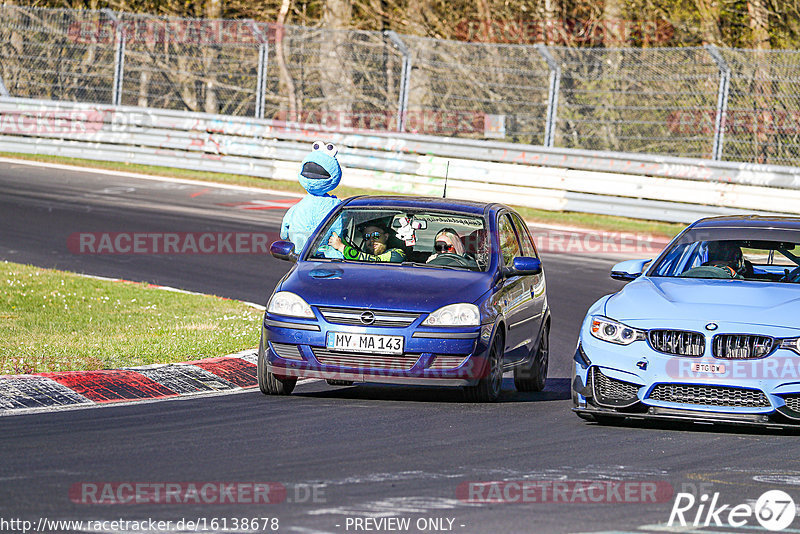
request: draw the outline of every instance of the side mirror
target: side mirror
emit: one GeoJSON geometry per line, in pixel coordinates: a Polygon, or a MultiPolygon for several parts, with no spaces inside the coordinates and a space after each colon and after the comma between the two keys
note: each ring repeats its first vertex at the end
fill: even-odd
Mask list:
{"type": "Polygon", "coordinates": [[[290,241],[274,241],[270,247],[270,252],[274,258],[295,263],[299,257],[294,251],[294,244],[290,241]]]}
{"type": "Polygon", "coordinates": [[[526,257],[518,257],[513,259],[512,267],[504,269],[504,273],[505,277],[516,276],[537,275],[542,273],[542,267],[541,262],[538,258],[526,257]]]}
{"type": "Polygon", "coordinates": [[[640,260],[626,260],[615,265],[612,269],[610,275],[612,279],[623,281],[631,281],[639,277],[644,270],[646,265],[653,261],[650,259],[642,259],[640,260]]]}

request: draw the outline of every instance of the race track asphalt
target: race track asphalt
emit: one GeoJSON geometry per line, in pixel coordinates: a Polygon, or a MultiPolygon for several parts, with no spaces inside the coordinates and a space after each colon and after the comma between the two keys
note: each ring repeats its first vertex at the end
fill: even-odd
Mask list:
{"type": "MultiPolygon", "coordinates": [[[[154,532],[139,525],[110,524],[110,520],[172,520],[169,531],[191,531],[176,521],[218,518],[216,532],[242,518],[278,518],[280,532],[531,532],[680,531],[664,527],[678,492],[718,493],[718,504],[753,503],[765,490],[780,489],[800,501],[800,463],[795,433],[690,425],[628,424],[608,427],[584,422],[571,413],[568,388],[571,359],[581,318],[592,301],[622,286],[607,276],[614,259],[585,254],[544,256],[553,322],[549,384],[543,393],[519,394],[507,375],[501,402],[492,405],[466,404],[458,390],[381,386],[335,388],[318,381],[300,384],[291,397],[266,397],[253,389],[236,394],[0,418],[0,531],[4,520],[84,520],[60,531],[154,532]],[[116,488],[124,484],[191,483],[280,483],[287,493],[272,504],[182,502],[137,504],[91,504],[92,488],[116,488]],[[538,503],[543,494],[529,495],[538,502],[470,503],[463,496],[468,483],[506,480],[513,501],[515,482],[541,483],[551,489],[553,482],[603,481],[609,489],[602,502],[586,502],[579,493],[538,503]],[[667,490],[651,502],[637,502],[633,492],[644,483],[667,490]],[[400,523],[377,523],[390,518],[411,520],[407,529],[400,523]]],[[[81,254],[69,249],[70,236],[82,232],[277,232],[287,199],[274,194],[6,163],[0,163],[0,259],[178,287],[262,304],[289,264],[258,254],[81,254]]],[[[697,505],[685,517],[694,521],[697,505]]],[[[751,517],[748,531],[760,525],[751,517]]]]}

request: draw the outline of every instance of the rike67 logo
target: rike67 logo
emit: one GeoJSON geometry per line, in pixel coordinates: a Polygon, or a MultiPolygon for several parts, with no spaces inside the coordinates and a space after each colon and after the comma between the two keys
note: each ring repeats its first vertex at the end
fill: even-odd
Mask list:
{"type": "Polygon", "coordinates": [[[739,528],[751,524],[749,528],[756,527],[750,523],[756,521],[763,528],[770,531],[781,531],[790,526],[796,517],[796,508],[795,503],[791,496],[780,490],[771,490],[762,494],[755,503],[743,503],[735,505],[719,503],[719,492],[715,492],[712,496],[704,493],[698,499],[692,493],[678,493],[674,502],[667,525],[702,527],[714,526],[719,527],[727,526],[739,528]]]}

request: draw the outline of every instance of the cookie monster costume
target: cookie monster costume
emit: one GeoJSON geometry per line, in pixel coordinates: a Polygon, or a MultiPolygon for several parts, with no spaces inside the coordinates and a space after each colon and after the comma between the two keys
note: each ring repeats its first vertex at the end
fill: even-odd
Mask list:
{"type": "MultiPolygon", "coordinates": [[[[328,193],[337,187],[341,179],[341,168],[336,158],[337,150],[333,144],[319,141],[313,143],[313,151],[302,161],[299,182],[309,194],[304,197],[296,204],[290,208],[283,218],[280,235],[281,239],[287,239],[293,242],[298,253],[302,250],[308,239],[331,210],[339,204],[341,200],[328,193]]],[[[327,249],[328,238],[324,237],[322,248],[327,249]]],[[[341,228],[332,228],[330,233],[335,230],[341,236],[341,228]]],[[[328,256],[328,251],[324,250],[325,255],[328,256]]]]}

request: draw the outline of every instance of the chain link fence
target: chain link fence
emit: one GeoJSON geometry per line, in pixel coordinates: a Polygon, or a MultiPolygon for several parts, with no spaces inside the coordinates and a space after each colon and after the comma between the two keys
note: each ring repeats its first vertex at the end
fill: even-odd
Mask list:
{"type": "Polygon", "coordinates": [[[342,131],[392,131],[497,140],[569,148],[642,153],[800,166],[800,51],[760,51],[706,47],[617,49],[467,43],[376,32],[331,30],[234,20],[180,19],[108,11],[85,11],[0,6],[0,95],[207,112],[311,124],[342,131]]]}

